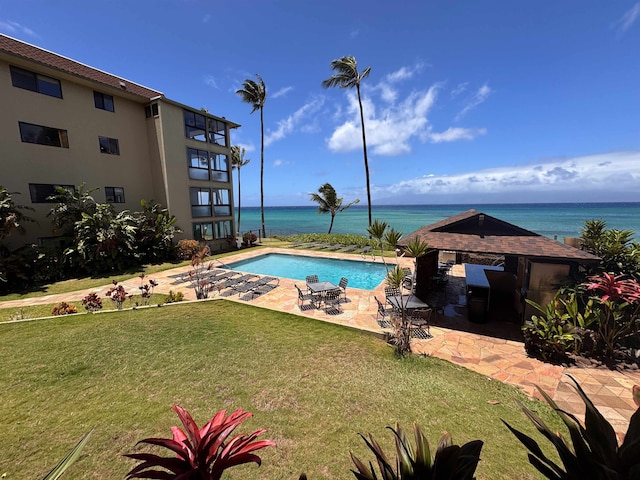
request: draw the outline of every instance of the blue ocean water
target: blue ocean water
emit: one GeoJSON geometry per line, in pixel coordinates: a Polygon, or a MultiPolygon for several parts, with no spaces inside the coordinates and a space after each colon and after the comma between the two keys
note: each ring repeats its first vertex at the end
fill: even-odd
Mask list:
{"type": "MultiPolygon", "coordinates": [[[[608,228],[633,231],[635,239],[640,239],[640,203],[629,203],[495,204],[373,206],[372,210],[373,218],[383,221],[406,235],[424,226],[470,209],[474,209],[529,230],[551,238],[556,236],[561,241],[563,236],[578,237],[586,219],[604,219],[608,228]]],[[[265,207],[265,223],[268,236],[278,234],[315,233],[327,233],[330,222],[330,214],[317,214],[317,208],[313,206],[300,206],[296,207],[265,207]]],[[[367,206],[356,205],[336,215],[332,233],[352,233],[365,235],[368,222],[367,206]]],[[[244,233],[249,230],[260,231],[260,207],[242,207],[241,228],[244,233]]]]}

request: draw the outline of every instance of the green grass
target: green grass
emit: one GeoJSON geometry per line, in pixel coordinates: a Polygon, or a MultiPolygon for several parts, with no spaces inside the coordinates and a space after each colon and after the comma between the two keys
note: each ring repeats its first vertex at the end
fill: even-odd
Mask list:
{"type": "Polygon", "coordinates": [[[242,434],[264,427],[279,446],[262,451],[263,466],[258,469],[254,464],[230,470],[229,478],[296,479],[303,470],[312,478],[351,478],[349,450],[368,460],[373,458],[357,434],[371,432],[391,454],[392,440],[386,426],[399,422],[408,429],[413,421],[424,428],[432,445],[448,430],[457,444],[480,438],[486,442],[477,474],[479,479],[537,479],[527,461],[525,450],[500,422],[500,417],[529,434],[534,430],[512,400],[517,397],[557,429],[558,425],[548,407],[526,399],[517,390],[444,361],[423,357],[395,358],[392,348],[377,338],[342,327],[292,315],[230,302],[216,301],[106,314],[73,316],[24,323],[0,325],[0,392],[0,430],[4,435],[1,473],[7,472],[7,480],[43,477],[89,429],[96,427],[82,457],[69,472],[69,478],[121,478],[136,463],[120,455],[136,450],[136,441],[151,436],[170,437],[170,427],[179,421],[169,407],[177,403],[190,410],[199,425],[209,420],[217,410],[242,408],[256,415],[237,431],[242,434]]]}

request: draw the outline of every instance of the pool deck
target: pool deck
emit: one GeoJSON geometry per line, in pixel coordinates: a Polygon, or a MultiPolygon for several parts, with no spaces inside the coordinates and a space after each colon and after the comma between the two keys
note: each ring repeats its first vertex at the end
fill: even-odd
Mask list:
{"type": "MultiPolygon", "coordinates": [[[[600,368],[563,367],[544,363],[527,356],[519,332],[519,326],[508,322],[493,321],[486,324],[474,324],[468,321],[463,295],[465,290],[463,265],[453,265],[446,294],[437,299],[439,311],[432,323],[430,340],[412,338],[412,350],[417,354],[423,354],[444,359],[496,380],[518,387],[529,396],[541,398],[534,385],[542,387],[561,408],[582,418],[584,414],[584,406],[564,375],[570,374],[577,380],[599,410],[612,425],[619,435],[625,433],[630,418],[636,409],[631,397],[631,386],[640,383],[640,371],[619,371],[600,368]]],[[[242,301],[237,294],[224,299],[303,316],[356,329],[384,337],[385,333],[376,322],[377,305],[373,297],[384,300],[384,282],[372,291],[347,288],[347,301],[341,303],[341,313],[330,315],[319,309],[300,310],[295,285],[304,286],[304,281],[281,278],[277,288],[250,301],[242,301]]],[[[223,260],[229,263],[268,253],[283,253],[355,260],[363,260],[359,254],[268,247],[244,250],[223,260]]],[[[179,275],[188,273],[191,267],[186,266],[153,274],[147,277],[159,283],[155,293],[167,293],[171,290],[183,292],[186,300],[195,300],[195,295],[188,282],[179,282],[179,275]]],[[[91,292],[102,294],[110,288],[110,284],[102,287],[56,295],[50,295],[21,300],[0,302],[0,309],[39,304],[52,304],[64,301],[78,301],[91,292]]],[[[140,282],[137,277],[120,283],[130,292],[137,292],[140,282]]],[[[413,258],[398,258],[396,263],[413,269],[413,258]]],[[[377,255],[374,262],[383,263],[377,255]]],[[[213,267],[222,267],[217,261],[213,267]]],[[[372,261],[371,254],[365,260],[372,261]]]]}

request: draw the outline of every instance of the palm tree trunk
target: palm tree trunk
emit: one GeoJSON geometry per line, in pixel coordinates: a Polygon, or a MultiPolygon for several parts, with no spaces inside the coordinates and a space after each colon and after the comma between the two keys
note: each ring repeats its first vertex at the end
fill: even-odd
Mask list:
{"type": "Polygon", "coordinates": [[[241,221],[241,192],[240,171],[240,167],[239,165],[237,169],[238,171],[238,218],[237,231],[241,236],[241,227],[240,229],[241,221]]]}
{"type": "Polygon", "coordinates": [[[263,187],[264,169],[264,126],[263,113],[263,109],[261,106],[260,110],[261,126],[261,164],[260,185],[261,207],[262,236],[262,238],[266,238],[266,234],[264,212],[264,191],[263,187]]]}
{"type": "Polygon", "coordinates": [[[332,213],[331,218],[330,226],[329,229],[328,234],[331,234],[332,227],[334,222],[335,214],[332,213]]]}
{"type": "Polygon", "coordinates": [[[366,181],[367,195],[368,211],[368,215],[369,227],[372,223],[372,209],[371,205],[370,182],[368,160],[365,130],[364,117],[359,84],[356,85],[358,99],[359,103],[361,123],[363,144],[364,158],[366,181]]]}

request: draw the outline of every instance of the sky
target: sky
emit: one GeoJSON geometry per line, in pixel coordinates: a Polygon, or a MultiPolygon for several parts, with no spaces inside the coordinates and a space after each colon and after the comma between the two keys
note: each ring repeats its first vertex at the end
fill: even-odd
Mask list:
{"type": "Polygon", "coordinates": [[[359,110],[355,89],[322,89],[321,82],[331,76],[331,60],[354,55],[360,71],[371,66],[370,75],[361,83],[368,150],[372,205],[640,201],[640,0],[542,0],[534,2],[485,0],[400,0],[393,2],[362,0],[115,0],[103,1],[0,0],[0,32],[165,93],[165,97],[241,124],[231,135],[232,144],[244,147],[250,163],[241,169],[242,206],[260,206],[260,116],[235,93],[246,79],[261,75],[268,89],[264,112],[264,198],[266,206],[311,205],[309,194],[328,181],[346,203],[358,198],[366,205],[366,187],[359,110]]]}

